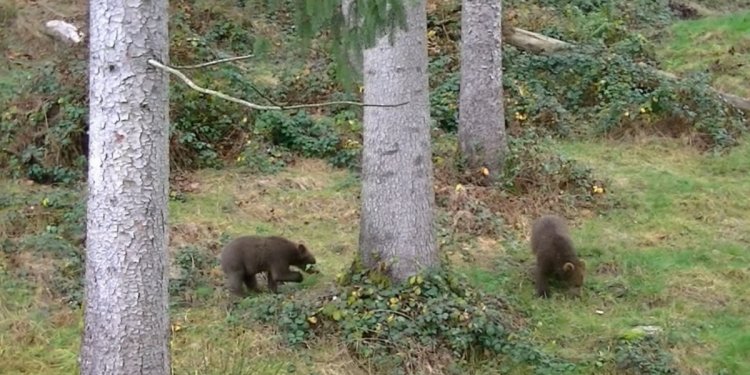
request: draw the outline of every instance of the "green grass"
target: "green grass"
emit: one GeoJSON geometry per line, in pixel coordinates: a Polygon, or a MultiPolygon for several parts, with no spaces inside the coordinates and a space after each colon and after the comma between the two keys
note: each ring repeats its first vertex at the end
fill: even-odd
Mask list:
{"type": "Polygon", "coordinates": [[[706,70],[710,71],[713,84],[718,89],[744,97],[750,97],[750,89],[747,84],[750,74],[750,43],[750,11],[746,9],[722,16],[678,22],[671,26],[668,32],[668,36],[657,49],[666,70],[679,74],[706,70]],[[731,48],[734,52],[730,53],[731,48]]]}
{"type": "Polygon", "coordinates": [[[529,316],[532,337],[554,352],[584,361],[583,373],[609,373],[612,369],[594,367],[598,358],[612,356],[612,344],[619,335],[636,325],[657,325],[663,328],[677,362],[684,373],[715,373],[725,368],[731,374],[750,373],[750,359],[747,355],[750,344],[747,291],[750,287],[750,254],[746,251],[750,238],[746,228],[750,227],[750,175],[746,172],[750,157],[750,145],[744,144],[724,157],[705,156],[671,141],[646,144],[637,146],[611,143],[567,143],[560,146],[564,153],[588,163],[614,181],[608,193],[620,196],[627,207],[593,219],[581,221],[572,231],[582,257],[587,260],[588,271],[585,296],[578,302],[558,295],[548,302],[533,297],[533,282],[527,271],[531,264],[531,255],[526,245],[508,252],[508,256],[522,266],[506,266],[514,262],[501,261],[491,270],[466,270],[477,285],[491,291],[511,294],[529,316]]]}
{"type": "Polygon", "coordinates": [[[0,329],[0,364],[0,371],[4,374],[35,374],[74,373],[78,370],[76,364],[81,328],[79,315],[57,304],[44,302],[38,287],[13,277],[5,270],[5,259],[0,257],[0,329]]]}
{"type": "MultiPolygon", "coordinates": [[[[624,206],[599,217],[574,220],[573,236],[589,268],[583,297],[579,301],[555,292],[551,301],[533,298],[533,282],[529,272],[532,262],[527,242],[503,243],[505,251],[492,254],[481,266],[459,267],[473,283],[489,292],[504,295],[524,314],[524,331],[546,350],[580,363],[580,374],[617,374],[612,361],[618,337],[637,325],[656,325],[665,329],[661,336],[681,369],[687,373],[715,373],[725,368],[728,373],[750,373],[747,294],[750,283],[750,254],[746,251],[750,238],[746,230],[750,223],[750,173],[750,145],[744,144],[723,156],[706,156],[672,141],[652,141],[636,145],[611,143],[562,143],[558,147],[570,157],[581,159],[612,180],[607,192],[620,198],[624,206]]],[[[308,161],[273,176],[253,176],[234,169],[198,172],[188,178],[199,184],[196,192],[187,193],[185,202],[170,201],[171,248],[190,243],[205,248],[224,234],[232,236],[254,232],[281,233],[307,242],[318,257],[322,274],[307,278],[303,285],[284,285],[285,293],[323,289],[353,257],[358,230],[358,185],[349,173],[328,168],[323,162],[308,161]]],[[[217,268],[212,292],[187,307],[173,307],[172,363],[177,373],[226,374],[327,373],[362,373],[335,339],[313,345],[313,349],[284,348],[273,328],[250,322],[240,325],[228,323],[226,299],[217,268]]],[[[50,374],[75,372],[82,314],[48,298],[43,286],[0,273],[0,353],[12,360],[0,362],[0,372],[50,374]]],[[[481,373],[492,373],[492,363],[471,364],[481,373]]],[[[35,187],[29,194],[35,199],[53,189],[35,187]]],[[[14,183],[1,184],[17,193],[24,188],[14,183]]],[[[466,247],[479,248],[478,239],[466,247]]],[[[31,224],[29,231],[44,227],[31,224]]]]}

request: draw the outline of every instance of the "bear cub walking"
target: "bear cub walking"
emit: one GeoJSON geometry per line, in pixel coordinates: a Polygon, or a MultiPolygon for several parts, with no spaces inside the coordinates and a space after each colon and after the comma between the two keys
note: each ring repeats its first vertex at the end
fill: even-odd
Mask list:
{"type": "Polygon", "coordinates": [[[579,296],[584,279],[585,263],[577,257],[565,220],[557,216],[551,215],[546,215],[537,219],[533,224],[531,238],[531,246],[537,260],[535,272],[536,292],[537,296],[546,298],[550,295],[548,283],[550,278],[561,280],[571,287],[574,295],[579,296]]]}
{"type": "Polygon", "coordinates": [[[243,283],[252,291],[258,291],[256,273],[266,272],[268,287],[273,293],[277,293],[277,282],[300,282],[304,279],[301,273],[289,269],[290,265],[295,266],[311,274],[313,272],[306,267],[316,263],[316,259],[302,243],[298,244],[279,236],[243,236],[235,239],[224,247],[221,254],[221,267],[226,277],[226,281],[229,291],[235,295],[243,297],[247,295],[243,287],[243,283]]]}

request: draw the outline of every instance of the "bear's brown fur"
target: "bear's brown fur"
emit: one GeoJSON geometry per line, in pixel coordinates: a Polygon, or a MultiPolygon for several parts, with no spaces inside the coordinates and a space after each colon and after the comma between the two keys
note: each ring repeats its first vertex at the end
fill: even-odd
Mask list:
{"type": "Polygon", "coordinates": [[[303,244],[297,244],[280,236],[243,236],[235,239],[224,247],[221,254],[221,266],[226,278],[227,287],[231,293],[243,297],[247,295],[242,286],[243,282],[249,290],[258,291],[256,277],[257,273],[266,272],[268,287],[272,292],[277,293],[277,282],[300,282],[304,279],[301,273],[289,269],[290,264],[310,273],[306,267],[316,263],[316,259],[303,244]]]}
{"type": "Polygon", "coordinates": [[[551,215],[546,215],[537,219],[533,224],[531,238],[531,248],[537,259],[535,271],[536,293],[538,297],[549,297],[548,279],[553,278],[566,282],[575,296],[579,295],[584,280],[585,268],[585,262],[577,257],[565,220],[557,216],[551,215]]]}

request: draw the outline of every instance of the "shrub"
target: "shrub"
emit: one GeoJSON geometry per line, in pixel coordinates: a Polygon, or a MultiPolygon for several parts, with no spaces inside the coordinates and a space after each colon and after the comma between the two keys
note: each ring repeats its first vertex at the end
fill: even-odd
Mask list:
{"type": "Polygon", "coordinates": [[[82,177],[88,140],[86,134],[87,109],[85,71],[85,64],[71,57],[54,64],[48,64],[37,70],[28,84],[20,88],[20,95],[9,103],[6,111],[0,114],[0,148],[7,152],[0,155],[0,166],[8,168],[13,176],[27,178],[39,183],[54,183],[71,184],[82,177]]]}
{"type": "Polygon", "coordinates": [[[298,153],[306,157],[313,157],[326,159],[335,166],[354,166],[358,163],[360,148],[358,141],[347,138],[344,134],[351,133],[358,128],[357,122],[351,118],[351,113],[346,113],[333,119],[326,117],[314,119],[306,112],[298,112],[293,115],[278,111],[270,111],[259,114],[255,124],[256,133],[269,140],[273,145],[282,147],[292,152],[298,153]]]}
{"type": "MultiPolygon", "coordinates": [[[[314,337],[329,334],[339,335],[355,356],[382,372],[393,373],[408,373],[419,368],[421,361],[433,361],[446,355],[456,362],[475,356],[504,356],[515,363],[534,366],[537,373],[556,373],[574,368],[572,364],[550,357],[517,335],[510,327],[510,311],[501,299],[474,290],[460,277],[446,269],[429,271],[411,277],[401,284],[394,284],[379,270],[365,270],[356,262],[350,271],[337,277],[338,289],[315,298],[287,299],[278,296],[268,297],[261,303],[255,303],[245,312],[265,322],[277,322],[287,342],[292,345],[304,343],[314,337]]],[[[438,366],[446,366],[450,363],[432,363],[438,366]]]]}
{"type": "Polygon", "coordinates": [[[673,366],[672,357],[666,350],[662,349],[656,337],[648,335],[631,340],[624,338],[619,340],[615,349],[615,361],[618,369],[625,371],[625,373],[630,374],[666,375],[677,374],[680,372],[673,366]]]}

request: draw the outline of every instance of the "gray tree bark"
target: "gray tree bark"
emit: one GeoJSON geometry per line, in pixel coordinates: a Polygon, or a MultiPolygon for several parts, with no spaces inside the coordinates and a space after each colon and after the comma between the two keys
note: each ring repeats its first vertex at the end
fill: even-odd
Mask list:
{"type": "Polygon", "coordinates": [[[84,329],[81,352],[81,374],[89,375],[134,374],[152,374],[165,375],[170,373],[168,300],[167,207],[169,165],[168,158],[168,73],[150,67],[146,61],[151,58],[168,63],[167,0],[92,0],[90,4],[89,117],[89,154],[84,329]]]}
{"type": "Polygon", "coordinates": [[[501,2],[497,0],[463,0],[462,5],[461,28],[459,116],[458,131],[460,150],[472,172],[479,173],[481,168],[486,167],[489,179],[494,180],[500,175],[507,150],[507,143],[505,131],[502,78],[502,53],[501,2]]]}
{"type": "Polygon", "coordinates": [[[363,260],[370,267],[378,261],[388,262],[390,269],[390,275],[394,280],[401,281],[425,268],[437,265],[438,261],[433,221],[434,195],[433,191],[428,92],[426,24],[426,0],[408,0],[404,2],[409,30],[396,29],[394,37],[394,45],[390,45],[388,35],[379,38],[375,46],[364,51],[364,103],[410,103],[399,107],[364,107],[362,206],[359,245],[363,260]]]}

